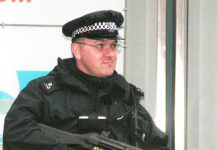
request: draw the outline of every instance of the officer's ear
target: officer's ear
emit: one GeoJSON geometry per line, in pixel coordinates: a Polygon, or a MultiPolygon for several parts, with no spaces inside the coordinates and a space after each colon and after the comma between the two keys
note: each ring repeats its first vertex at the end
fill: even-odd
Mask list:
{"type": "Polygon", "coordinates": [[[80,49],[80,45],[76,43],[72,43],[71,46],[71,52],[72,52],[74,57],[76,58],[74,59],[80,59],[81,57],[80,49]]]}

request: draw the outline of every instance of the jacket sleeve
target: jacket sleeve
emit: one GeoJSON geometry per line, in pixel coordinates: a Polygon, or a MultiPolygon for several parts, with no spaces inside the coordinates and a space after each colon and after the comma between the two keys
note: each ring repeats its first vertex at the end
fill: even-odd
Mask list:
{"type": "Polygon", "coordinates": [[[42,118],[46,119],[46,115],[48,115],[45,102],[43,101],[43,97],[40,91],[39,86],[35,81],[32,81],[24,90],[20,92],[20,93],[12,105],[10,109],[5,118],[4,130],[3,135],[3,149],[6,150],[75,150],[67,146],[47,137],[42,133],[37,124],[38,122],[43,121],[42,118]]]}
{"type": "Polygon", "coordinates": [[[139,105],[138,108],[138,116],[140,119],[139,124],[144,131],[142,132],[145,132],[145,139],[146,143],[147,143],[152,146],[155,150],[169,150],[167,146],[168,141],[168,137],[167,134],[162,131],[157,127],[153,121],[152,117],[150,115],[142,105],[139,105]]]}
{"type": "Polygon", "coordinates": [[[140,100],[144,98],[144,92],[139,88],[131,84],[131,88],[133,89],[133,98],[135,102],[134,103],[138,105],[136,106],[135,106],[137,110],[137,127],[139,130],[138,134],[140,139],[144,142],[144,145],[148,145],[152,147],[151,149],[154,150],[169,150],[167,146],[168,142],[168,138],[167,134],[160,130],[155,124],[152,118],[147,110],[140,104],[140,100]]]}

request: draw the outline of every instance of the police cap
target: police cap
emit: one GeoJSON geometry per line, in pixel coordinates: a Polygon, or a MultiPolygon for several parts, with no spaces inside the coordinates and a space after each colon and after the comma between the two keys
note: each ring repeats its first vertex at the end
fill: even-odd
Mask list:
{"type": "Polygon", "coordinates": [[[72,41],[78,38],[84,37],[94,39],[123,39],[119,37],[118,29],[122,24],[124,20],[124,19],[123,15],[119,12],[111,10],[103,10],[101,11],[93,12],[85,15],[83,16],[70,21],[63,25],[62,31],[64,35],[68,37],[72,37],[72,41]]]}

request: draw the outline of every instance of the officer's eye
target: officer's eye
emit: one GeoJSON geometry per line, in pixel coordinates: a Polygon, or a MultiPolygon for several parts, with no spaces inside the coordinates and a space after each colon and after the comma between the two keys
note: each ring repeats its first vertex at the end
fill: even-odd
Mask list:
{"type": "Polygon", "coordinates": [[[117,44],[115,42],[114,44],[110,44],[111,49],[115,50],[117,46],[117,44]]]}
{"type": "Polygon", "coordinates": [[[97,44],[96,46],[97,50],[101,51],[104,50],[105,47],[104,44],[97,44]]]}

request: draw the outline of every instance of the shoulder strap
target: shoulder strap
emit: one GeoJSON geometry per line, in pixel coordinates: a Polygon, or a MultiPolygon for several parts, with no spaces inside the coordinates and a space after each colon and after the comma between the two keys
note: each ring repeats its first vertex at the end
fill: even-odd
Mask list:
{"type": "Polygon", "coordinates": [[[139,88],[132,84],[130,84],[131,95],[132,94],[136,96],[136,100],[139,101],[144,97],[144,93],[143,90],[139,88]]]}

